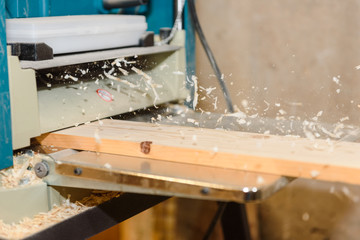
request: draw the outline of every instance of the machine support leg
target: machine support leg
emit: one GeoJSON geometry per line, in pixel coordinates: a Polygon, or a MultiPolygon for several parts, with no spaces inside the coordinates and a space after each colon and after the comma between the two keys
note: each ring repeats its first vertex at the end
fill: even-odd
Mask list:
{"type": "Polygon", "coordinates": [[[250,232],[247,217],[245,204],[240,204],[232,202],[229,202],[226,207],[221,219],[224,237],[225,240],[230,240],[234,239],[239,240],[251,240],[250,232]]]}

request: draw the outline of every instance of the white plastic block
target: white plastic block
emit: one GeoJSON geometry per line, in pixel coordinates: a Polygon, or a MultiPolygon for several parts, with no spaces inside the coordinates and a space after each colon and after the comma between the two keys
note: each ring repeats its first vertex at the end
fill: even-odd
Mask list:
{"type": "Polygon", "coordinates": [[[6,27],[7,43],[14,43],[18,42],[23,43],[45,43],[52,48],[54,54],[88,51],[112,48],[138,45],[140,38],[147,28],[147,24],[144,16],[126,15],[82,15],[80,16],[67,16],[51,17],[29,18],[6,19],[6,27]]]}

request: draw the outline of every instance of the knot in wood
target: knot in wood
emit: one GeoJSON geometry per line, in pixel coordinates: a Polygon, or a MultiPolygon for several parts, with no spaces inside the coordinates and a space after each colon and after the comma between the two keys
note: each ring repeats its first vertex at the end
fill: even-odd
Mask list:
{"type": "Polygon", "coordinates": [[[140,143],[141,152],[145,154],[149,154],[151,149],[151,146],[152,142],[150,141],[144,141],[140,143]]]}

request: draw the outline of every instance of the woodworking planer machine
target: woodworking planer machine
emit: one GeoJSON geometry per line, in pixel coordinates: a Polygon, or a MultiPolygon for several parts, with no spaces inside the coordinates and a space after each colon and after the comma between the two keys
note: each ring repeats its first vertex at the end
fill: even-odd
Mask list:
{"type": "Polygon", "coordinates": [[[154,32],[161,33],[162,39],[169,37],[171,28],[158,29],[159,24],[165,27],[173,26],[173,2],[129,0],[111,1],[77,1],[77,5],[69,1],[44,1],[32,0],[25,3],[21,1],[2,1],[1,16],[6,23],[2,30],[2,44],[3,48],[2,60],[3,72],[1,88],[1,138],[0,169],[10,166],[12,162],[12,150],[30,146],[30,138],[49,132],[148,107],[172,101],[178,101],[186,98],[189,94],[186,84],[185,53],[185,31],[181,29],[169,40],[162,43],[154,43],[154,32]],[[125,10],[134,13],[138,15],[127,15],[125,10]],[[133,11],[129,6],[139,5],[133,11]],[[147,12],[146,18],[139,13],[147,12]],[[121,12],[125,14],[110,14],[121,12]]]}
{"type": "MultiPolygon", "coordinates": [[[[85,1],[80,1],[65,14],[58,2],[63,2],[63,7],[71,1],[33,1],[28,7],[20,1],[0,1],[0,15],[4,21],[6,15],[6,28],[2,25],[1,40],[3,48],[1,59],[2,67],[0,87],[0,123],[1,127],[0,152],[0,169],[11,166],[13,150],[30,147],[30,139],[47,133],[96,121],[100,124],[102,119],[133,111],[150,107],[156,109],[163,103],[191,101],[193,83],[188,75],[193,75],[193,53],[194,37],[188,23],[186,10],[183,15],[186,36],[180,21],[173,29],[165,28],[158,30],[159,23],[166,27],[172,27],[174,16],[180,16],[185,2],[179,1],[104,1],[101,10],[85,1]],[[178,7],[170,18],[163,13],[178,7]],[[120,8],[132,6],[138,4],[142,4],[133,10],[120,8]],[[141,15],[128,15],[127,13],[145,13],[147,18],[141,15]],[[114,12],[123,14],[109,14],[114,12]]],[[[0,191],[0,197],[3,216],[9,216],[10,221],[19,221],[21,217],[34,215],[41,207],[29,207],[16,216],[8,203],[13,199],[21,199],[25,191],[27,197],[31,191],[48,196],[54,195],[45,192],[54,192],[54,188],[65,187],[79,189],[95,189],[165,196],[175,196],[215,200],[240,202],[259,201],[269,196],[286,185],[291,179],[277,176],[257,174],[239,171],[199,166],[195,168],[184,164],[149,160],[145,165],[141,159],[105,154],[100,157],[94,152],[80,152],[70,149],[57,152],[44,157],[34,168],[36,175],[53,187],[42,185],[35,191],[23,187],[13,191],[0,191]],[[104,167],[104,163],[110,164],[112,169],[104,167]]],[[[53,197],[49,197],[48,202],[53,202],[53,197]]]]}

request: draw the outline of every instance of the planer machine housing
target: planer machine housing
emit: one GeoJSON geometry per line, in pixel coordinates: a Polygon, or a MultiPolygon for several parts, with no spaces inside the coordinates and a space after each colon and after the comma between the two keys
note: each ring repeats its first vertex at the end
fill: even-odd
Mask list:
{"type": "MultiPolygon", "coordinates": [[[[116,34],[106,36],[100,30],[115,28],[119,24],[111,23],[99,27],[99,33],[77,41],[78,46],[86,45],[93,39],[102,38],[106,43],[104,48],[85,49],[58,52],[47,43],[54,55],[52,59],[39,61],[19,60],[19,50],[26,51],[26,43],[6,40],[6,25],[1,25],[0,38],[3,50],[0,56],[1,65],[0,98],[0,170],[12,165],[13,150],[30,146],[30,139],[45,133],[143,108],[173,101],[184,100],[189,94],[186,83],[186,74],[193,74],[194,52],[184,50],[194,48],[192,31],[179,30],[170,44],[159,46],[151,46],[147,43],[141,45],[129,43],[118,47],[110,45],[117,40],[110,37],[116,34]],[[144,76],[149,76],[156,87],[157,94],[144,82],[144,76]],[[123,82],[107,78],[106,73],[114,77],[121,78],[123,82]],[[118,70],[119,65],[130,74],[126,76],[118,70]],[[132,67],[143,71],[144,75],[134,72],[132,67]],[[125,83],[126,81],[134,83],[135,87],[125,83]],[[117,58],[118,66],[114,65],[117,58]],[[132,62],[126,66],[126,62],[132,62]]],[[[139,18],[145,16],[144,24],[147,25],[146,31],[154,32],[157,40],[160,28],[169,28],[173,26],[176,14],[176,1],[163,1],[159,0],[147,1],[92,1],[82,0],[74,2],[69,0],[34,0],[24,1],[2,0],[0,4],[0,16],[3,22],[10,20],[21,21],[39,18],[39,25],[47,22],[51,19],[64,16],[77,18],[86,17],[91,20],[74,22],[68,26],[77,34],[81,30],[80,25],[93,31],[96,29],[95,25],[100,23],[95,17],[127,16],[134,15],[139,18]],[[130,2],[131,6],[121,6],[130,2]]],[[[62,27],[60,32],[50,28],[44,28],[40,35],[56,33],[67,48],[72,44],[65,41],[70,36],[63,34],[66,29],[65,22],[61,19],[55,27],[62,27]]],[[[30,47],[44,49],[43,42],[30,41],[30,47]]],[[[188,12],[184,12],[184,28],[189,28],[188,12]]],[[[24,34],[30,28],[28,28],[17,31],[18,35],[24,34]]],[[[49,48],[45,48],[45,55],[49,53],[49,48]]],[[[138,36],[138,42],[142,40],[142,36],[138,36]]]]}
{"type": "Polygon", "coordinates": [[[55,57],[51,60],[46,60],[37,62],[27,61],[19,61],[17,56],[9,56],[9,78],[12,119],[13,148],[17,149],[29,146],[30,139],[45,133],[85,123],[152,106],[156,106],[163,103],[185,99],[189,95],[185,83],[185,51],[183,47],[184,41],[184,32],[178,32],[171,45],[164,46],[140,47],[84,53],[55,57]],[[146,78],[150,78],[154,88],[150,88],[146,78]],[[123,75],[120,71],[126,71],[127,75],[123,75]],[[73,62],[74,64],[64,65],[73,62]]]}
{"type": "MultiPolygon", "coordinates": [[[[12,44],[13,50],[8,49],[8,64],[11,108],[12,140],[13,150],[30,146],[30,139],[45,133],[93,121],[152,106],[156,106],[163,103],[185,99],[189,93],[186,86],[185,31],[178,31],[170,45],[166,44],[161,46],[133,46],[131,39],[135,43],[141,42],[141,33],[142,29],[135,31],[133,26],[124,24],[123,28],[113,32],[102,30],[102,26],[98,22],[105,18],[102,23],[104,28],[110,29],[119,25],[119,21],[114,23],[114,16],[109,16],[108,22],[105,15],[95,15],[93,16],[81,16],[49,17],[21,19],[22,23],[33,21],[35,26],[31,25],[32,29],[39,29],[39,32],[27,32],[32,37],[37,34],[40,40],[49,41],[44,43],[50,46],[55,54],[53,58],[39,61],[21,60],[14,53],[14,49],[21,36],[28,40],[24,33],[17,34],[16,29],[24,29],[27,25],[14,25],[20,19],[11,19],[7,20],[8,43],[12,44]],[[89,28],[81,31],[86,32],[99,27],[97,35],[93,33],[78,37],[80,29],[78,25],[89,28]],[[57,37],[49,38],[55,33],[47,34],[48,29],[58,29],[60,33],[56,33],[57,37]],[[68,32],[75,32],[76,41],[66,39],[73,37],[68,32]],[[44,22],[54,22],[54,27],[44,22]],[[121,48],[113,48],[118,43],[121,48]],[[110,49],[98,49],[103,46],[110,49]],[[99,44],[102,40],[105,44],[99,44]],[[72,24],[77,27],[71,28],[72,24]],[[72,29],[63,29],[67,27],[72,29]]],[[[126,16],[125,22],[132,20],[141,20],[141,16],[126,16]]],[[[34,38],[29,40],[34,43],[34,38]]]]}

